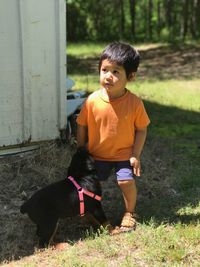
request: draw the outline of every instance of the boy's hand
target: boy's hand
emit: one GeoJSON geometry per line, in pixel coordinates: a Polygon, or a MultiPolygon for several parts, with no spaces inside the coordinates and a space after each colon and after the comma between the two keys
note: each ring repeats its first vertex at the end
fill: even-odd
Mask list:
{"type": "Polygon", "coordinates": [[[135,157],[131,157],[130,159],[130,163],[133,168],[133,171],[134,175],[139,176],[140,176],[141,169],[140,160],[135,157]]]}

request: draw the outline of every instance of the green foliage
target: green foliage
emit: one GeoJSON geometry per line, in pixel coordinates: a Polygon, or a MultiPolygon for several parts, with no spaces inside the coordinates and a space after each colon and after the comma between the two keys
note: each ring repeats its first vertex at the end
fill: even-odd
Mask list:
{"type": "Polygon", "coordinates": [[[129,40],[144,42],[145,41],[161,41],[176,42],[188,39],[200,39],[200,1],[184,1],[181,5],[179,0],[170,0],[166,1],[162,0],[149,0],[133,1],[135,7],[130,5],[131,0],[118,0],[114,1],[110,0],[103,0],[99,1],[89,0],[84,1],[78,0],[66,0],[67,8],[67,32],[68,40],[72,41],[85,41],[83,40],[98,41],[129,40]],[[134,15],[130,12],[134,9],[135,11],[134,15]],[[133,30],[133,24],[135,25],[133,30]]]}

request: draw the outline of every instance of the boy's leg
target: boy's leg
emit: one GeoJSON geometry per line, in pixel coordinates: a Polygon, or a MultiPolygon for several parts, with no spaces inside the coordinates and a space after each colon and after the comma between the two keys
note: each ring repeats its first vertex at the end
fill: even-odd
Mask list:
{"type": "Polygon", "coordinates": [[[135,211],[137,196],[137,190],[136,185],[135,178],[133,174],[132,166],[131,166],[129,161],[120,161],[122,162],[117,162],[115,166],[116,171],[117,181],[122,193],[125,205],[125,211],[119,230],[121,232],[129,231],[131,230],[135,230],[136,226],[136,216],[135,211]]]}
{"type": "Polygon", "coordinates": [[[135,179],[131,179],[133,180],[118,180],[118,184],[122,192],[123,198],[124,198],[125,208],[126,212],[134,213],[135,211],[137,196],[137,190],[135,182],[135,179]]]}
{"type": "MultiPolygon", "coordinates": [[[[125,207],[125,212],[122,219],[120,226],[117,230],[116,228],[116,234],[123,232],[131,231],[136,229],[136,221],[137,215],[136,217],[135,211],[137,195],[137,191],[135,181],[135,179],[130,180],[118,181],[118,184],[122,192],[122,193],[124,199],[125,207]]],[[[112,233],[115,234],[115,232],[112,233]]]]}

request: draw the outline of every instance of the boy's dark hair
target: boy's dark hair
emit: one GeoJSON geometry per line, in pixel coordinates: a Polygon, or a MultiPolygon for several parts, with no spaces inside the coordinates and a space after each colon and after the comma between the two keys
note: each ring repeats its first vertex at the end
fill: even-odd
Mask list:
{"type": "Polygon", "coordinates": [[[115,42],[110,44],[103,50],[103,51],[100,57],[99,64],[99,73],[102,63],[102,61],[106,59],[119,65],[123,66],[126,72],[126,75],[128,79],[130,78],[130,74],[133,72],[137,72],[138,66],[139,66],[140,56],[138,52],[135,48],[128,44],[119,42],[115,42]]]}

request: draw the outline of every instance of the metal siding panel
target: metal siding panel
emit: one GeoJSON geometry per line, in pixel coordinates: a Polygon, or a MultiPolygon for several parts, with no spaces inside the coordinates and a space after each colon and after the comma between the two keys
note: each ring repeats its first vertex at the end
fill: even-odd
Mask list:
{"type": "Polygon", "coordinates": [[[66,125],[67,120],[66,115],[66,111],[65,113],[67,102],[65,97],[65,101],[63,101],[63,95],[66,96],[66,69],[67,61],[66,63],[67,58],[65,53],[64,57],[62,51],[66,51],[66,35],[62,33],[67,31],[66,30],[66,1],[60,0],[59,0],[55,2],[56,4],[56,13],[57,23],[56,21],[57,27],[57,39],[56,37],[57,43],[57,67],[57,92],[59,92],[58,97],[58,114],[59,128],[63,130],[66,125]]]}
{"type": "Polygon", "coordinates": [[[21,90],[21,59],[19,51],[19,15],[16,1],[14,2],[3,0],[5,1],[1,1],[0,14],[0,145],[17,144],[22,142],[22,134],[21,130],[22,126],[22,106],[21,97],[22,99],[21,90]]]}
{"type": "Polygon", "coordinates": [[[65,106],[66,92],[65,86],[66,68],[65,41],[65,0],[23,0],[15,1],[18,5],[18,14],[17,11],[17,5],[5,0],[0,2],[0,12],[5,15],[0,17],[0,34],[1,40],[5,33],[6,39],[5,43],[0,42],[1,47],[0,58],[4,60],[0,62],[0,75],[4,74],[6,67],[3,66],[2,62],[6,62],[7,70],[7,77],[0,81],[0,104],[4,102],[4,105],[0,105],[0,146],[14,144],[24,142],[28,140],[35,141],[53,139],[59,136],[59,129],[64,128],[66,124],[65,106]],[[7,9],[7,13],[1,9],[4,1],[3,7],[7,9]],[[8,12],[13,12],[14,14],[8,16],[8,12]],[[14,56],[10,60],[10,54],[14,56]],[[9,47],[11,41],[13,46],[9,47]],[[8,116],[8,121],[4,118],[8,116]],[[12,23],[8,23],[12,19],[12,23]],[[8,92],[10,88],[10,96],[8,92]]]}
{"type": "MultiPolygon", "coordinates": [[[[65,65],[62,69],[62,72],[58,71],[60,69],[59,64],[59,57],[65,58],[65,46],[60,51],[59,40],[57,35],[60,30],[60,25],[57,21],[57,17],[63,17],[64,11],[56,8],[60,1],[52,0],[47,0],[40,2],[40,9],[36,8],[35,0],[31,0],[29,3],[29,23],[30,27],[29,32],[29,42],[31,54],[30,59],[29,73],[32,81],[31,85],[32,107],[32,140],[52,139],[58,137],[59,133],[58,129],[64,127],[63,123],[60,123],[61,117],[65,117],[64,108],[62,104],[63,114],[59,113],[61,100],[65,104],[65,65]],[[62,88],[60,85],[60,79],[63,79],[62,88]],[[58,15],[57,11],[62,13],[58,15]]],[[[65,35],[62,30],[62,35],[65,35]]]]}
{"type": "Polygon", "coordinates": [[[31,90],[32,94],[32,140],[50,139],[58,136],[57,121],[58,117],[57,112],[57,102],[56,79],[56,66],[55,29],[55,18],[54,1],[50,1],[48,0],[40,2],[40,11],[35,6],[35,0],[31,0],[29,8],[30,16],[30,45],[32,53],[31,56],[31,63],[30,70],[32,82],[32,86],[31,90]],[[50,16],[51,20],[48,20],[50,16]]]}

